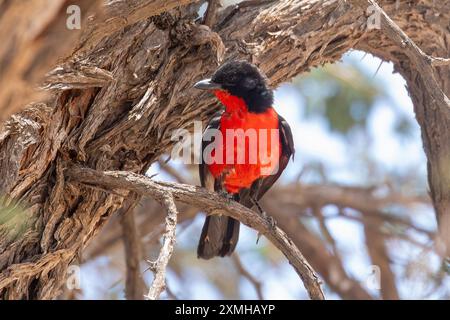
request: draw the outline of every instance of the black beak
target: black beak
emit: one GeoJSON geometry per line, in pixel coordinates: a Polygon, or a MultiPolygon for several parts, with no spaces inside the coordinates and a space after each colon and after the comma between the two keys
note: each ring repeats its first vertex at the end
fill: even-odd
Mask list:
{"type": "Polygon", "coordinates": [[[194,89],[195,88],[203,90],[218,90],[222,89],[222,86],[219,84],[214,82],[210,79],[205,79],[198,82],[194,85],[194,89]]]}

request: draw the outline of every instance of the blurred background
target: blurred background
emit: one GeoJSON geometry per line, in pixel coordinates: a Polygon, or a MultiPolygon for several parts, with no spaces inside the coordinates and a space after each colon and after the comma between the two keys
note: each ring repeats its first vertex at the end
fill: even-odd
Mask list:
{"type": "MultiPolygon", "coordinates": [[[[341,62],[312,70],[277,88],[275,92],[275,109],[290,122],[294,135],[296,150],[295,161],[291,162],[279,181],[262,200],[262,207],[292,239],[322,279],[327,299],[449,299],[450,293],[449,270],[436,253],[433,244],[436,228],[436,220],[428,194],[426,175],[426,160],[423,151],[419,128],[414,118],[413,107],[401,76],[393,72],[393,65],[359,51],[346,53],[341,62]]],[[[263,238],[256,244],[256,232],[243,226],[236,254],[231,257],[206,261],[197,259],[195,250],[205,215],[194,208],[179,205],[180,213],[176,248],[168,269],[167,289],[162,299],[308,299],[307,294],[299,278],[282,254],[263,238]]],[[[0,48],[0,111],[1,121],[26,103],[45,99],[46,93],[37,89],[45,74],[77,44],[81,30],[68,31],[64,26],[69,2],[64,0],[17,2],[0,0],[0,38],[3,44],[0,48]],[[32,13],[43,11],[47,13],[31,20],[32,13]]],[[[66,289],[59,299],[125,299],[126,261],[121,216],[113,217],[80,257],[80,287],[74,290],[66,289]]],[[[146,287],[150,284],[153,276],[147,261],[157,259],[164,226],[165,211],[154,201],[144,198],[134,212],[141,244],[142,261],[139,266],[146,287]]],[[[197,166],[187,166],[166,156],[153,165],[148,173],[158,179],[199,185],[197,166]]],[[[83,26],[89,16],[85,12],[95,11],[100,1],[74,1],[81,7],[83,26]]],[[[224,0],[224,6],[239,2],[224,0]]],[[[200,8],[200,15],[205,11],[205,5],[200,8]]]]}

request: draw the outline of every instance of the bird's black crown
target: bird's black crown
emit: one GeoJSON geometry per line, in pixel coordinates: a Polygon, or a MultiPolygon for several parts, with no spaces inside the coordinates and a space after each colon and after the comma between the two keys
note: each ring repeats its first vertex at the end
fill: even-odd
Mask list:
{"type": "Polygon", "coordinates": [[[228,91],[232,95],[242,98],[246,103],[249,111],[256,113],[260,113],[265,111],[273,105],[273,95],[272,91],[267,84],[267,79],[255,65],[243,60],[232,60],[222,65],[212,76],[211,80],[215,83],[220,84],[223,89],[228,91]]]}

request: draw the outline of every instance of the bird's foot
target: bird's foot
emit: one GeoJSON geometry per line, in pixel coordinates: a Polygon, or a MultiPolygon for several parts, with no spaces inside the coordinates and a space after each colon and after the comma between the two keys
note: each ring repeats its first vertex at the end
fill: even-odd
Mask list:
{"type": "MultiPolygon", "coordinates": [[[[262,213],[260,213],[263,219],[269,223],[270,227],[271,230],[275,230],[277,226],[277,224],[275,220],[272,216],[269,216],[266,212],[262,211],[262,213]]],[[[258,244],[260,238],[262,234],[263,233],[258,232],[257,237],[256,244],[258,244]]]]}
{"type": "MultiPolygon", "coordinates": [[[[252,198],[252,201],[256,207],[258,212],[263,219],[269,223],[271,229],[274,230],[276,227],[276,222],[273,217],[267,214],[262,208],[259,203],[256,199],[252,198]]],[[[257,245],[262,234],[259,231],[258,233],[256,243],[257,245]]]]}

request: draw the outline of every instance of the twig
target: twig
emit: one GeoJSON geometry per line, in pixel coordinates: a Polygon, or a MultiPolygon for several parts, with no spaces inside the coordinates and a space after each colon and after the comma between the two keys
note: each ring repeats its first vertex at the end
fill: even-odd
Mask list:
{"type": "MultiPolygon", "coordinates": [[[[202,210],[210,213],[214,212],[229,216],[256,230],[268,238],[278,249],[282,251],[301,279],[311,299],[324,300],[324,295],[320,286],[319,280],[314,271],[298,249],[284,231],[278,227],[274,227],[272,223],[261,217],[258,213],[235,202],[224,203],[223,198],[215,193],[210,192],[200,187],[189,185],[153,181],[144,176],[130,172],[116,171],[108,171],[102,172],[91,169],[75,166],[67,169],[66,174],[68,179],[89,185],[101,185],[111,190],[118,189],[127,189],[142,195],[150,196],[160,201],[164,199],[164,203],[168,203],[167,195],[172,195],[175,200],[198,207],[202,210]]],[[[174,204],[170,206],[175,210],[174,204]]],[[[170,237],[165,236],[166,240],[170,237]]]]}
{"type": "Polygon", "coordinates": [[[167,212],[166,221],[166,229],[163,238],[163,244],[158,257],[151,268],[154,273],[154,278],[151,286],[150,286],[148,294],[146,298],[150,300],[157,300],[166,287],[166,269],[173,252],[174,246],[176,242],[176,232],[177,218],[178,212],[173,197],[169,192],[161,199],[161,203],[165,208],[167,212]]]}
{"type": "Polygon", "coordinates": [[[134,214],[134,209],[137,203],[138,197],[132,196],[127,202],[125,209],[122,214],[120,222],[122,227],[122,237],[125,251],[126,273],[125,295],[128,300],[143,300],[144,284],[140,271],[141,251],[141,245],[140,238],[136,226],[134,214]]]}
{"type": "Polygon", "coordinates": [[[220,0],[208,0],[208,6],[206,11],[204,20],[203,24],[207,25],[208,26],[212,29],[215,23],[216,23],[217,13],[218,10],[221,5],[220,0]]]}
{"type": "Polygon", "coordinates": [[[262,286],[261,282],[256,279],[243,265],[238,254],[234,253],[232,256],[232,258],[240,274],[248,280],[254,287],[257,294],[259,300],[264,300],[264,298],[262,292],[262,286]]]}

